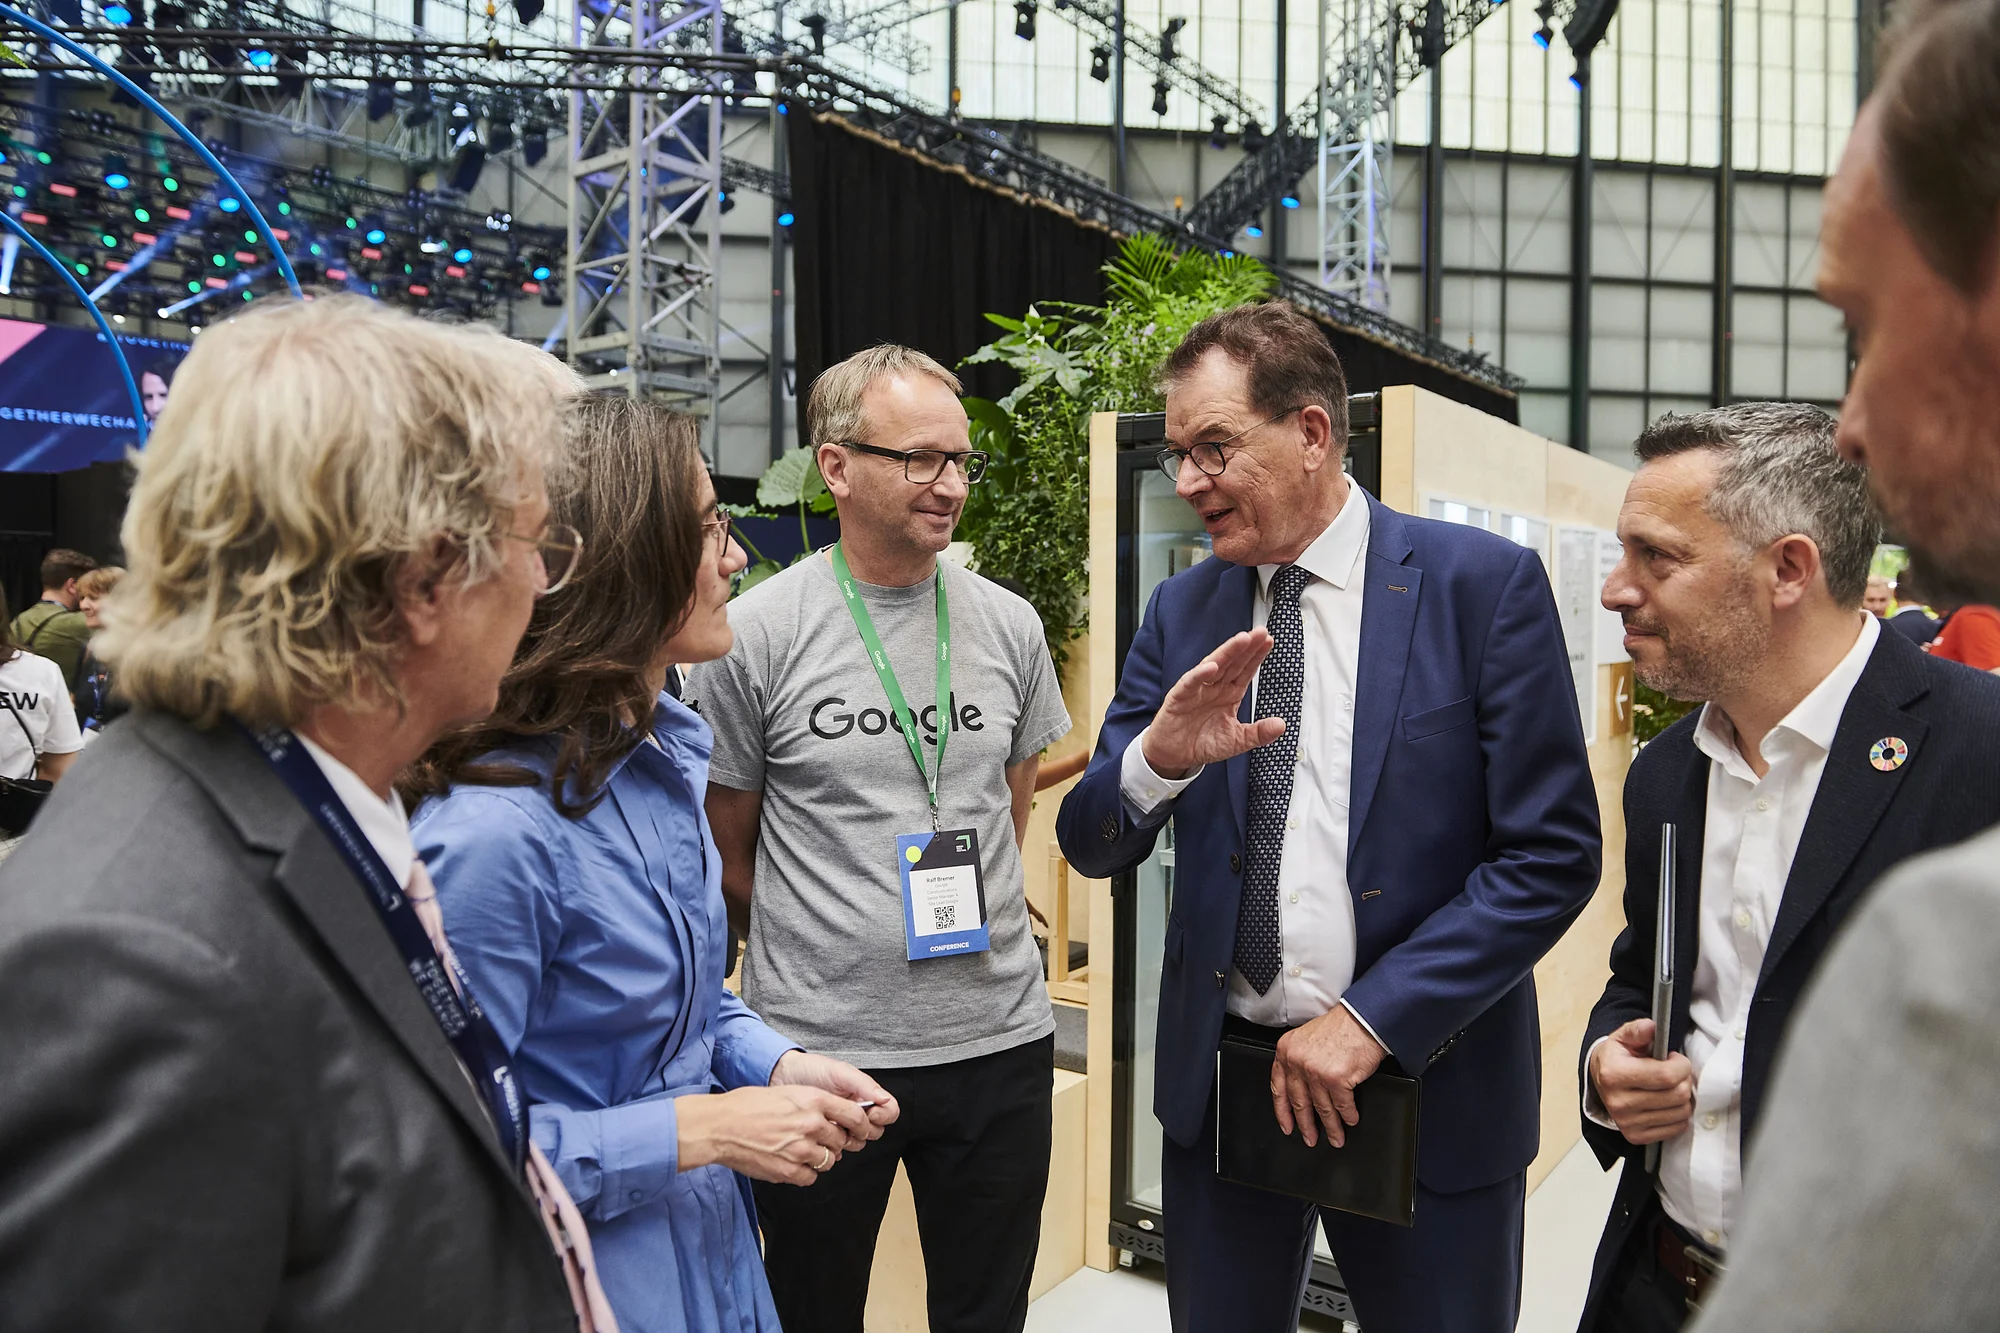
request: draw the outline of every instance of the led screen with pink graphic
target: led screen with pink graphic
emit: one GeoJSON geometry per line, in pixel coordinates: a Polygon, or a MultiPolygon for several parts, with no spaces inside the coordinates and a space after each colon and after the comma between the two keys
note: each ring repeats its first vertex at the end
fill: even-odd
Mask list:
{"type": "MultiPolygon", "coordinates": [[[[59,472],[122,459],[138,438],[129,393],[97,330],[0,319],[0,472],[59,472]]],[[[174,372],[189,346],[184,342],[120,335],[118,341],[140,390],[149,422],[156,417],[170,393],[174,372]]]]}

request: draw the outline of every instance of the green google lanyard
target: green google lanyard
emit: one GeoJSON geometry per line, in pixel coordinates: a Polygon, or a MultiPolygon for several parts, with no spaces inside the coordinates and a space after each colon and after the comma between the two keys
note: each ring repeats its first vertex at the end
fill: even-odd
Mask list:
{"type": "Polygon", "coordinates": [[[941,565],[935,576],[937,641],[936,692],[938,718],[935,763],[926,769],[918,728],[839,543],[831,547],[830,560],[838,586],[894,712],[919,773],[926,786],[933,832],[942,832],[938,800],[938,780],[950,727],[950,630],[947,600],[941,565]]]}

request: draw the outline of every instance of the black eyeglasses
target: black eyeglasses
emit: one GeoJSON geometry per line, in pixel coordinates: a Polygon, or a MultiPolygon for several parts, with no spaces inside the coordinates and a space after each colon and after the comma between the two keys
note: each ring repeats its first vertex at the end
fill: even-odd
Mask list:
{"type": "Polygon", "coordinates": [[[1159,451],[1155,461],[1168,479],[1177,482],[1183,461],[1192,460],[1199,471],[1208,476],[1217,476],[1223,474],[1227,462],[1224,447],[1265,426],[1302,409],[1293,407],[1252,425],[1220,442],[1203,442],[1184,448],[1169,446],[1159,451]]]}
{"type": "Polygon", "coordinates": [[[986,451],[952,451],[930,450],[897,451],[852,441],[842,441],[842,447],[875,456],[902,460],[907,481],[918,484],[931,484],[940,479],[947,463],[957,463],[968,485],[980,482],[985,474],[990,456],[986,451]]]}

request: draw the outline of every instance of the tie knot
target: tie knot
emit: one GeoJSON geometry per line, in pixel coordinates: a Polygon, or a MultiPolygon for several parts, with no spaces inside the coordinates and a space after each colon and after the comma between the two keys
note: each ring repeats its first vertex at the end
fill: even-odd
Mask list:
{"type": "Polygon", "coordinates": [[[1271,601],[1275,603],[1282,599],[1296,601],[1313,576],[1302,567],[1295,564],[1280,566],[1274,573],[1271,584],[1271,601]]]}

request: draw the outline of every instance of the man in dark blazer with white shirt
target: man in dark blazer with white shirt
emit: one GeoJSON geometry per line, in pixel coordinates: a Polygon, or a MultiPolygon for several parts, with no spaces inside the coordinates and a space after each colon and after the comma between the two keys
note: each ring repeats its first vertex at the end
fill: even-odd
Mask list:
{"type": "Polygon", "coordinates": [[[1625,1166],[1595,1264],[1581,1333],[1667,1333],[1680,1327],[1727,1259],[1748,1145],[1794,1008],[1841,925],[1886,870],[1907,857],[1965,838],[2000,818],[2000,680],[1927,655],[1859,608],[1880,526],[1861,469],[1838,457],[1832,417],[1806,404],[1749,403],[1656,422],[1636,443],[1640,463],[1620,517],[1624,557],[1603,588],[1604,605],[1623,614],[1636,676],[1672,697],[1704,704],[1644,747],[1626,780],[1626,925],[1611,951],[1612,976],[1589,1021],[1580,1059],[1585,1136],[1605,1166],[1625,1166]],[[1651,986],[1664,823],[1677,826],[1674,999],[1667,1060],[1652,1060],[1651,986]],[[1644,1166],[1649,1144],[1662,1145],[1657,1174],[1644,1166]]]}
{"type": "Polygon", "coordinates": [[[1600,850],[1597,804],[1555,605],[1540,557],[1492,533],[1396,514],[1342,475],[1346,383],[1321,330],[1295,309],[1276,303],[1230,310],[1198,325],[1166,364],[1166,419],[1179,494],[1201,515],[1216,556],[1159,585],[1131,647],[1090,768],[1064,801],[1057,828],[1065,855],[1082,874],[1103,878],[1138,864],[1173,817],[1177,868],[1161,984],[1154,1107],[1165,1131],[1162,1169],[1170,1310],[1179,1333],[1263,1333],[1295,1327],[1318,1222],[1323,1224],[1358,1317],[1369,1330],[1510,1333],[1518,1315],[1525,1172],[1539,1145],[1540,1037],[1532,970],[1597,888],[1600,850]],[[1282,1131],[1340,1147],[1357,1119],[1353,1090],[1382,1067],[1422,1077],[1414,1226],[1403,1228],[1218,1177],[1214,1093],[1219,1045],[1227,1025],[1254,1026],[1277,1040],[1269,1111],[1282,1131]]]}

